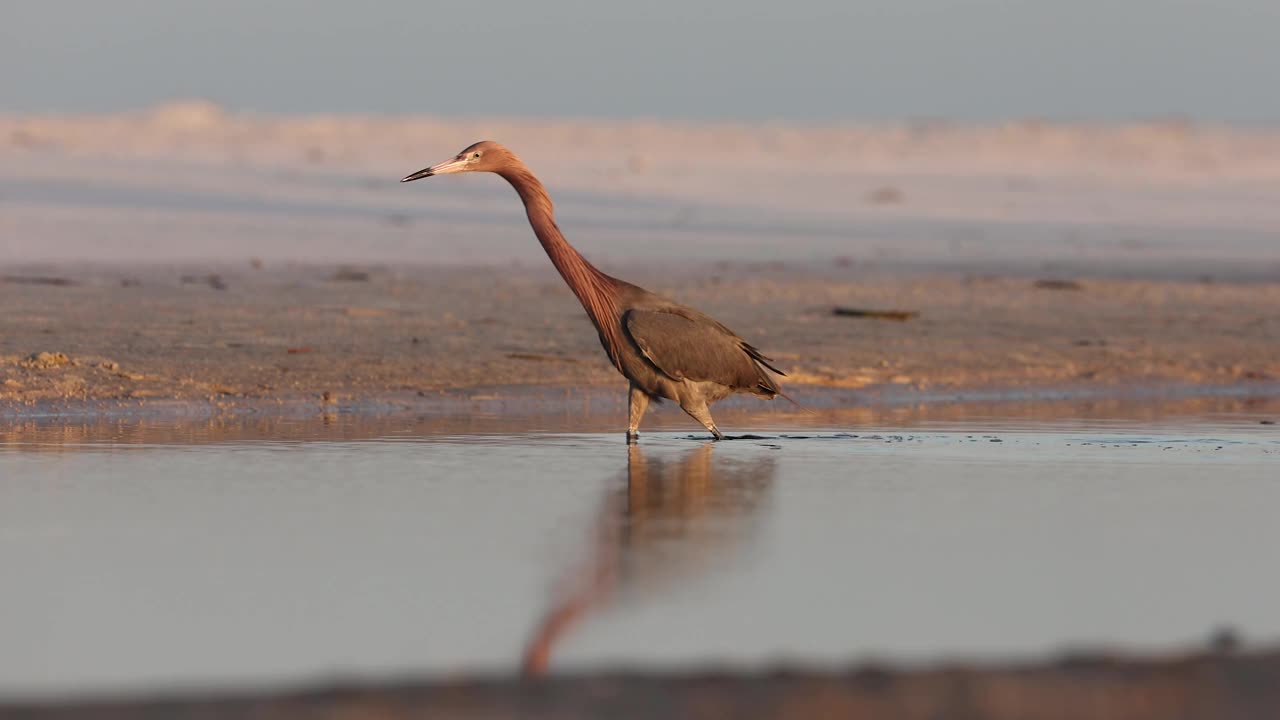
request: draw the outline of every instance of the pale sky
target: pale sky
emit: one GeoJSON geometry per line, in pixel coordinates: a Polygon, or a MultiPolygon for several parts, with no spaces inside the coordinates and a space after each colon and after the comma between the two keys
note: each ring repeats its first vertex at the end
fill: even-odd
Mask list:
{"type": "Polygon", "coordinates": [[[341,112],[825,121],[920,119],[993,120],[1032,117],[1069,120],[1118,120],[1176,115],[1211,122],[1272,123],[1280,121],[1280,0],[649,0],[621,3],[584,0],[382,0],[363,3],[335,0],[0,0],[0,111],[93,111],[137,108],[177,98],[206,97],[238,109],[278,112],[341,112]]]}

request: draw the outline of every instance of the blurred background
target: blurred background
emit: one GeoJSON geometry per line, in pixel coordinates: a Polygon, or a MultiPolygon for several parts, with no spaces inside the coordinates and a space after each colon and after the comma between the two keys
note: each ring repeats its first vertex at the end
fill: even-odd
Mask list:
{"type": "Polygon", "coordinates": [[[976,122],[1033,117],[1061,120],[1124,121],[1174,116],[1209,122],[1264,123],[1280,118],[1280,97],[1265,91],[1280,69],[1273,30],[1280,24],[1280,7],[1268,0],[1154,0],[1053,2],[1033,0],[807,0],[784,4],[762,0],[603,4],[583,0],[444,2],[385,0],[372,7],[329,1],[222,2],[124,0],[112,2],[6,2],[0,50],[0,109],[12,112],[131,110],[186,97],[206,97],[231,109],[291,113],[426,113],[453,116],[498,115],[564,117],[830,122],[930,118],[976,122]]]}
{"type": "Polygon", "coordinates": [[[399,188],[396,179],[482,138],[498,139],[520,153],[552,188],[568,236],[602,262],[722,261],[859,262],[882,266],[1144,274],[1274,276],[1280,257],[1271,235],[1280,225],[1280,136],[1270,126],[1280,113],[1280,98],[1266,91],[1280,64],[1272,30],[1280,24],[1280,6],[1267,1],[1134,0],[1128,3],[979,1],[659,2],[621,6],[583,2],[381,2],[370,9],[340,2],[130,2],[6,3],[0,30],[0,257],[9,262],[151,261],[242,263],[246,260],[449,264],[542,263],[508,189],[492,176],[399,188]]]}

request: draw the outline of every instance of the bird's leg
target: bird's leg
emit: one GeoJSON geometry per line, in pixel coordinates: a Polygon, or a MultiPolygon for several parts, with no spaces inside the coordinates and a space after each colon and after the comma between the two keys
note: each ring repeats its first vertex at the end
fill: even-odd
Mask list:
{"type": "Polygon", "coordinates": [[[715,440],[722,440],[724,437],[716,426],[705,401],[699,400],[696,402],[690,402],[681,406],[684,411],[699,422],[714,436],[715,440]]]}
{"type": "Polygon", "coordinates": [[[633,383],[630,387],[629,404],[629,427],[627,433],[627,442],[635,442],[638,437],[638,429],[649,402],[649,396],[633,383]]]}

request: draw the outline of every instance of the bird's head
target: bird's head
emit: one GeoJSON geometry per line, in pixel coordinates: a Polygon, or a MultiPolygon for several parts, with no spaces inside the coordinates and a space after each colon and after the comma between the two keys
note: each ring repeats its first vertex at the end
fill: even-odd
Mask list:
{"type": "Polygon", "coordinates": [[[507,148],[493,141],[482,141],[469,146],[451,159],[413,173],[403,178],[400,182],[407,182],[435,175],[468,172],[496,172],[516,157],[507,148]]]}

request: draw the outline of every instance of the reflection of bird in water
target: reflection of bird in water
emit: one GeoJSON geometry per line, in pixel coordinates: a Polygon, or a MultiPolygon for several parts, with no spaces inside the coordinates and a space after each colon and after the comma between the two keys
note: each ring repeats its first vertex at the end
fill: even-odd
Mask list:
{"type": "Polygon", "coordinates": [[[750,460],[713,457],[713,445],[707,444],[671,461],[663,459],[647,460],[638,446],[629,446],[625,486],[606,497],[583,565],[558,585],[558,598],[539,623],[525,649],[521,669],[527,675],[540,675],[547,669],[553,647],[566,632],[593,611],[614,601],[620,593],[657,590],[668,579],[686,574],[721,555],[726,545],[744,539],[760,504],[773,481],[775,470],[773,457],[755,457],[750,460]]]}
{"type": "Polygon", "coordinates": [[[552,202],[544,187],[523,162],[501,144],[485,141],[471,145],[454,158],[406,176],[402,183],[441,174],[469,172],[493,172],[505,178],[515,189],[525,205],[529,222],[551,260],[587,312],[614,367],[630,381],[630,421],[627,438],[637,437],[639,424],[650,400],[673,399],[717,439],[723,438],[712,418],[707,405],[738,392],[771,399],[783,393],[766,369],[782,375],[761,352],[710,316],[600,272],[566,241],[555,221],[552,202]]]}

